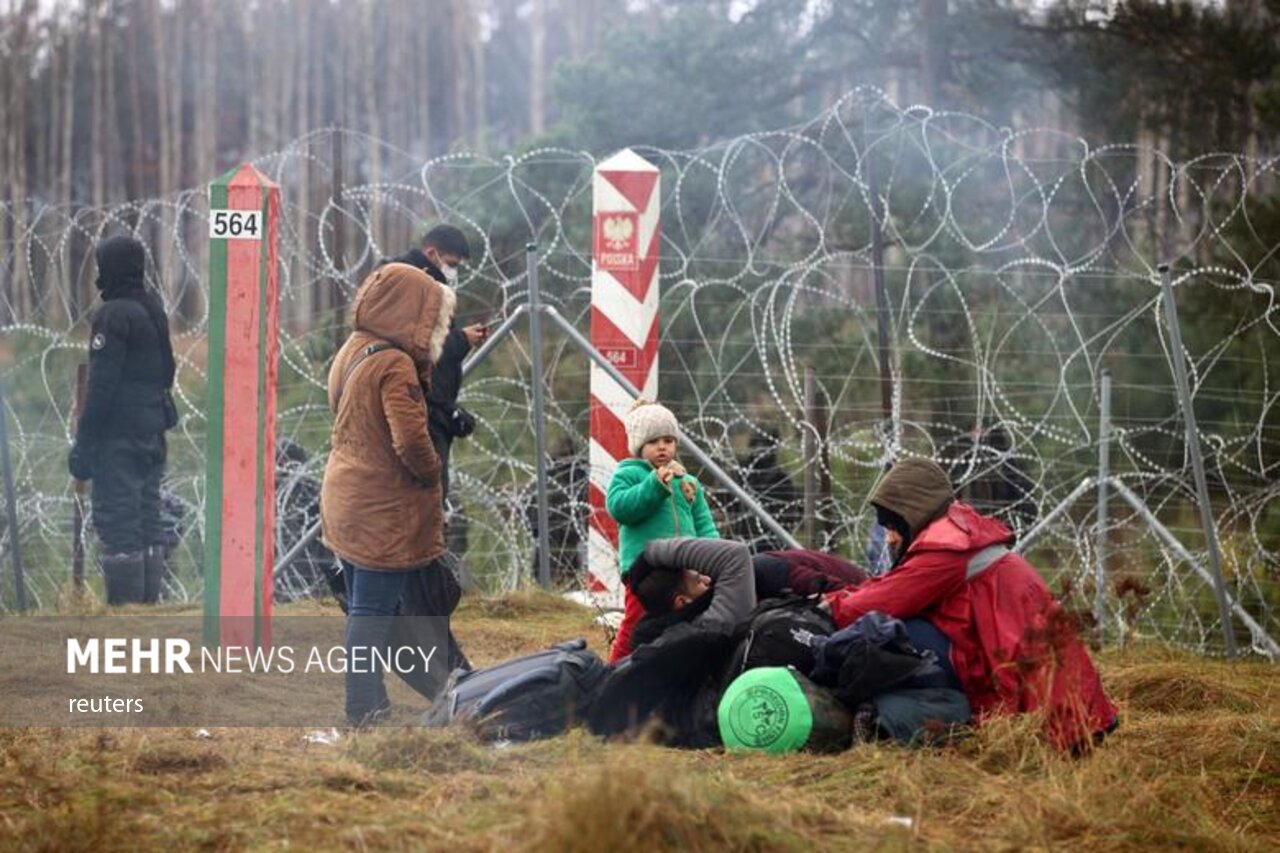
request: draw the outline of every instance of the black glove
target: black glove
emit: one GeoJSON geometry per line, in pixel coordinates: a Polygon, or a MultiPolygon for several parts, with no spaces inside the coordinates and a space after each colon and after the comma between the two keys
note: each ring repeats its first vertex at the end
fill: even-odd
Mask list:
{"type": "Polygon", "coordinates": [[[471,413],[461,407],[455,407],[451,416],[450,431],[451,435],[456,438],[464,438],[470,435],[474,432],[476,425],[476,419],[471,413]]]}
{"type": "Polygon", "coordinates": [[[68,470],[76,480],[87,481],[93,479],[93,468],[89,452],[81,444],[77,443],[72,447],[68,457],[68,470]]]}

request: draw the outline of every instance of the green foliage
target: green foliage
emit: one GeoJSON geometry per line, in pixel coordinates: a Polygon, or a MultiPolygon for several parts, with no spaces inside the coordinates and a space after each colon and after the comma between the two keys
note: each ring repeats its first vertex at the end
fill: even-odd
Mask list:
{"type": "Polygon", "coordinates": [[[1046,32],[1046,65],[1059,85],[1076,96],[1080,117],[1099,137],[1131,139],[1141,130],[1157,129],[1168,133],[1174,157],[1214,150],[1240,150],[1250,133],[1250,95],[1257,85],[1273,79],[1280,64],[1280,32],[1275,18],[1252,18],[1216,4],[1128,0],[1117,5],[1113,18],[1102,22],[1089,22],[1080,4],[1058,3],[1046,32]],[[1188,85],[1187,72],[1193,75],[1194,85],[1188,85]]]}
{"type": "Polygon", "coordinates": [[[650,145],[663,148],[684,148],[729,136],[782,125],[794,98],[803,89],[794,78],[797,69],[802,69],[806,39],[792,25],[807,5],[799,0],[772,0],[762,3],[735,24],[719,11],[700,4],[681,4],[647,21],[629,21],[609,34],[610,52],[560,64],[553,87],[563,113],[562,125],[551,137],[602,154],[626,145],[650,145]]]}

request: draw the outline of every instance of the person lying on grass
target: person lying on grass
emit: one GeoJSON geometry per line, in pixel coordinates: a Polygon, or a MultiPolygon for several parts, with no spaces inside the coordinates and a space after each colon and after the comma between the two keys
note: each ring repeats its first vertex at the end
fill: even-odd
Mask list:
{"type": "Polygon", "coordinates": [[[824,602],[839,629],[876,610],[903,621],[922,616],[951,642],[949,657],[977,719],[1003,714],[1042,712],[1048,737],[1059,748],[1075,750],[1090,745],[1117,726],[1116,709],[1105,694],[1097,672],[1071,618],[1058,603],[1037,571],[1020,555],[1009,549],[1015,539],[1007,525],[955,499],[948,476],[936,463],[923,459],[905,459],[892,466],[871,497],[896,559],[888,574],[869,580],[855,588],[826,594],[824,602]]]}
{"type": "Polygon", "coordinates": [[[656,725],[662,732],[656,739],[669,745],[701,748],[719,745],[715,712],[722,690],[721,675],[736,644],[736,628],[753,612],[756,602],[751,556],[744,543],[706,538],[652,539],[632,562],[626,578],[630,595],[646,611],[633,630],[634,653],[614,663],[594,699],[587,721],[591,732],[607,737],[638,733],[656,725]]]}
{"type": "Polygon", "coordinates": [[[729,540],[683,538],[652,540],[632,563],[627,580],[630,591],[644,607],[645,615],[637,624],[632,635],[633,646],[638,647],[654,641],[673,625],[691,623],[697,626],[721,625],[731,630],[749,616],[756,603],[755,581],[752,569],[752,558],[745,544],[729,540]]]}

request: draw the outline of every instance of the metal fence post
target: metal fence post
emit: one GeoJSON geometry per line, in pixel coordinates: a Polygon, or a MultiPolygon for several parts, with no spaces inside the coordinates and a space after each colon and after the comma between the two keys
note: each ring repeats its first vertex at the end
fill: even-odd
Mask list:
{"type": "MultiPolygon", "coordinates": [[[[84,527],[85,498],[87,490],[86,482],[73,478],[72,573],[73,592],[77,597],[83,595],[85,586],[84,567],[85,558],[84,527]]],[[[87,392],[88,366],[87,362],[77,364],[75,404],[75,425],[78,430],[80,413],[83,411],[87,392]]]]}
{"type": "Polygon", "coordinates": [[[9,533],[11,559],[14,575],[16,603],[19,611],[26,611],[27,601],[25,578],[21,557],[19,529],[12,464],[8,440],[6,407],[2,384],[0,384],[0,465],[2,465],[3,482],[7,509],[7,521],[9,533]]]}
{"type": "Polygon", "coordinates": [[[806,364],[804,369],[805,421],[802,432],[802,454],[804,469],[804,542],[808,548],[817,548],[816,528],[817,456],[816,380],[814,367],[810,364],[806,364]]]}
{"type": "Polygon", "coordinates": [[[1096,590],[1094,608],[1097,640],[1100,644],[1105,641],[1106,606],[1106,573],[1109,467],[1111,383],[1110,370],[1104,369],[1101,373],[1099,436],[1099,463],[1097,488],[1096,553],[1096,590]]]}
{"type": "Polygon", "coordinates": [[[541,346],[541,326],[542,316],[537,263],[537,246],[532,242],[526,245],[527,269],[529,281],[530,357],[531,361],[536,467],[538,538],[538,582],[544,588],[550,588],[549,533],[549,517],[547,499],[546,428],[541,346]]]}
{"type": "Polygon", "coordinates": [[[1170,266],[1162,263],[1158,268],[1161,278],[1162,295],[1169,332],[1175,382],[1184,417],[1187,443],[1193,469],[1201,520],[1207,543],[1215,593],[1219,608],[1227,657],[1235,658],[1237,653],[1230,612],[1221,567],[1221,558],[1215,522],[1213,517],[1192,397],[1187,373],[1176,305],[1172,289],[1170,266]]]}

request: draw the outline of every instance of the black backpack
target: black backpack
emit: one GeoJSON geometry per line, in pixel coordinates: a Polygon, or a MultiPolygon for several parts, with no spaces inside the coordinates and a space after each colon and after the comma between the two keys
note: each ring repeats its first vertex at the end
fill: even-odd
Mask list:
{"type": "Polygon", "coordinates": [[[818,638],[824,638],[835,632],[835,624],[829,615],[817,609],[815,601],[809,597],[792,596],[763,600],[737,631],[738,647],[734,658],[731,678],[747,670],[762,667],[793,667],[802,674],[808,674],[814,666],[818,638]]]}
{"type": "Polygon", "coordinates": [[[467,724],[484,740],[531,740],[558,735],[585,717],[608,668],[598,656],[587,648],[585,639],[579,638],[533,654],[506,661],[487,668],[469,671],[456,670],[451,674],[443,692],[421,720],[424,726],[441,727],[453,724],[467,724]]]}

